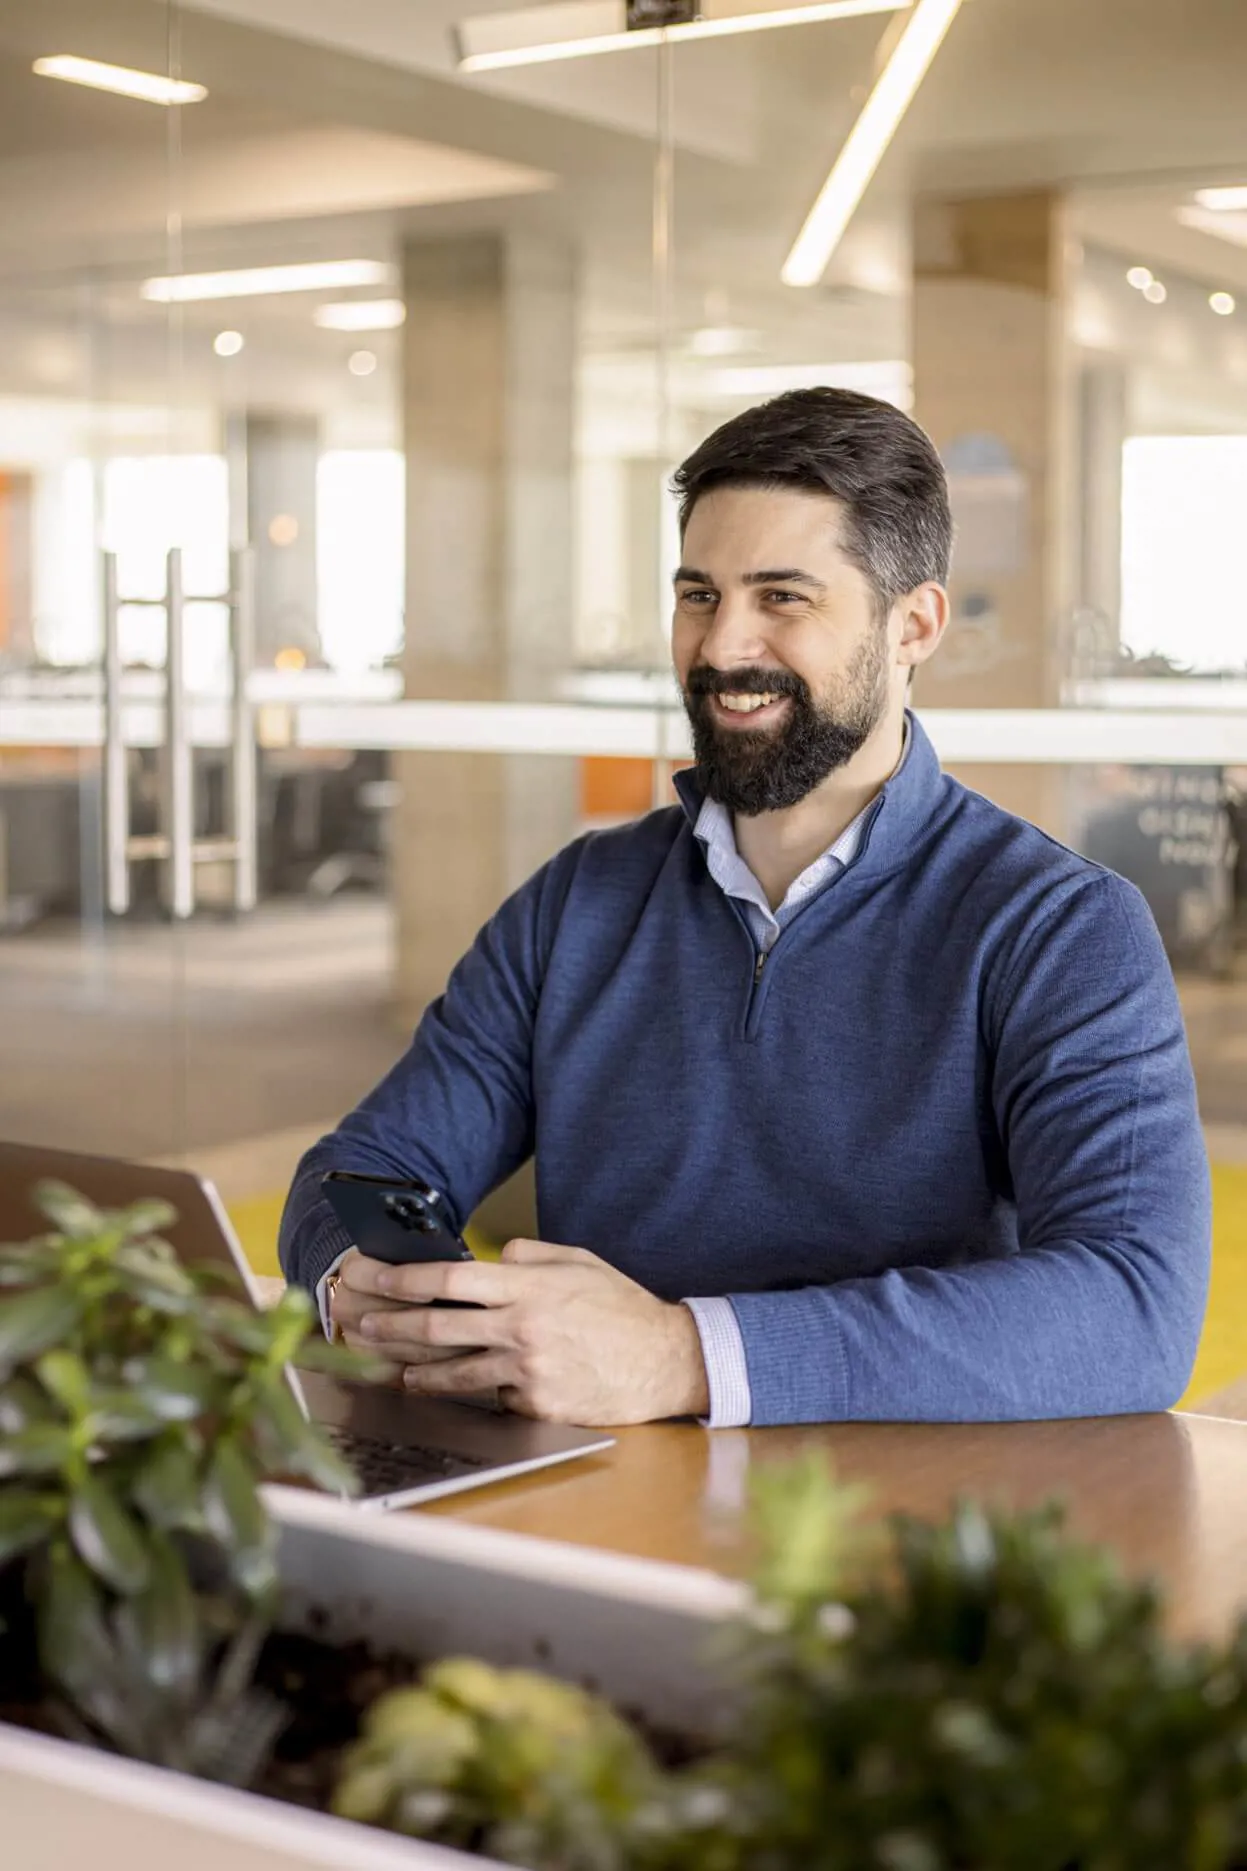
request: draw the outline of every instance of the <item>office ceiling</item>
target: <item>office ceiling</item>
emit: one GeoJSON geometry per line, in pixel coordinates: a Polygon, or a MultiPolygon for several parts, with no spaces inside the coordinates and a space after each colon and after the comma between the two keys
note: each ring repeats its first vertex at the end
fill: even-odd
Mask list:
{"type": "MultiPolygon", "coordinates": [[[[657,104],[656,56],[645,51],[461,80],[453,70],[449,29],[458,16],[497,8],[501,0],[158,0],[0,0],[0,322],[39,313],[46,325],[83,318],[83,292],[117,336],[111,363],[158,328],[134,289],[139,276],[168,267],[171,211],[187,268],[389,253],[402,232],[505,224],[558,232],[583,254],[587,343],[601,353],[625,356],[653,343],[650,215],[657,104]],[[209,100],[181,113],[180,148],[167,112],[32,77],[29,62],[43,52],[68,51],[163,71],[172,48],[184,73],[209,85],[209,100]]],[[[1241,0],[969,0],[820,290],[794,294],[777,283],[784,252],[869,83],[883,22],[869,18],[682,47],[675,56],[675,329],[726,324],[756,333],[741,362],[904,355],[908,206],[913,187],[959,191],[1052,185],[1073,190],[1075,225],[1086,241],[1247,295],[1247,252],[1180,226],[1173,213],[1196,186],[1247,179],[1247,117],[1242,108],[1247,26],[1241,0]]],[[[316,354],[307,301],[272,301],[243,308],[254,331],[316,354]]],[[[186,316],[192,336],[225,322],[212,307],[186,316]]]]}

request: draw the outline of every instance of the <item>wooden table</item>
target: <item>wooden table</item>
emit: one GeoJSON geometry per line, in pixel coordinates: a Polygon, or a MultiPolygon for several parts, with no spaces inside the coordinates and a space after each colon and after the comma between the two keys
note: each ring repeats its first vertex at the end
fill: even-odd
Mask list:
{"type": "Polygon", "coordinates": [[[1174,1632],[1189,1636],[1221,1635],[1247,1600],[1247,1425],[1217,1419],[1163,1415],[1008,1426],[844,1425],[806,1429],[705,1431],[693,1425],[665,1425],[620,1431],[616,1450],[527,1478],[455,1496],[416,1511],[451,1515],[461,1521],[739,1575],[750,1563],[743,1512],[752,1468],[814,1447],[827,1451],[839,1475],[870,1487],[872,1516],[900,1510],[924,1517],[941,1517],[958,1496],[1024,1507],[1062,1498],[1077,1533],[1113,1548],[1127,1569],[1159,1578],[1167,1589],[1174,1632]]]}
{"type": "Polygon", "coordinates": [[[835,1425],[796,1429],[706,1431],[689,1423],[619,1430],[617,1447],[603,1455],[448,1498],[415,1511],[630,1555],[742,1574],[750,1563],[744,1515],[751,1469],[814,1448],[825,1450],[840,1475],[869,1487],[873,1517],[901,1511],[929,1518],[943,1516],[958,1497],[1023,1507],[1061,1499],[1074,1532],[1112,1548],[1129,1571],[1158,1578],[1166,1589],[1174,1632],[1191,1636],[1219,1636],[1247,1603],[1247,1423],[1180,1413],[1010,1425],[835,1425]]]}

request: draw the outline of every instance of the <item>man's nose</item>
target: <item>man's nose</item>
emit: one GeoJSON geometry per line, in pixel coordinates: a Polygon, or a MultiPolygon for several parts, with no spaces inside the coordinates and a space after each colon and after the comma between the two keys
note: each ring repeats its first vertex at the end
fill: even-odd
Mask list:
{"type": "Polygon", "coordinates": [[[746,598],[722,596],[716,608],[714,616],[705,633],[700,650],[699,660],[721,671],[767,660],[766,646],[759,629],[757,617],[746,598]]]}

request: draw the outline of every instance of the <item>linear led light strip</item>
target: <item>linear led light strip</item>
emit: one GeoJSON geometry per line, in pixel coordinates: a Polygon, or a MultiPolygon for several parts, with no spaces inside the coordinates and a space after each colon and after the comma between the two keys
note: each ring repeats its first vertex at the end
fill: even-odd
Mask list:
{"type": "Polygon", "coordinates": [[[150,278],[139,288],[143,299],[160,303],[183,303],[349,287],[363,287],[391,283],[393,271],[387,263],[368,259],[283,265],[209,273],[150,278]]]}
{"type": "Polygon", "coordinates": [[[53,55],[35,60],[32,68],[35,74],[81,85],[168,107],[202,101],[209,94],[203,85],[69,55],[53,55]]]}
{"type": "Polygon", "coordinates": [[[896,44],[807,217],[782,269],[783,283],[794,286],[813,286],[819,281],[956,16],[963,0],[918,0],[896,44]]]}
{"type": "Polygon", "coordinates": [[[468,74],[656,46],[665,41],[677,43],[904,10],[912,0],[809,0],[808,4],[740,6],[740,0],[706,0],[704,17],[664,27],[627,29],[624,0],[571,0],[565,3],[464,20],[454,31],[459,70],[468,74]]]}

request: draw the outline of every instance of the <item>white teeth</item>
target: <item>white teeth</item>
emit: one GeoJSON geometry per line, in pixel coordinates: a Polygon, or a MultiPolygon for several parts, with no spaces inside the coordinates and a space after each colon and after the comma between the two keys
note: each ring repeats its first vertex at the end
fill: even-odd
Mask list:
{"type": "Polygon", "coordinates": [[[722,706],[733,712],[752,712],[778,699],[774,694],[732,694],[720,693],[718,699],[722,706]]]}

